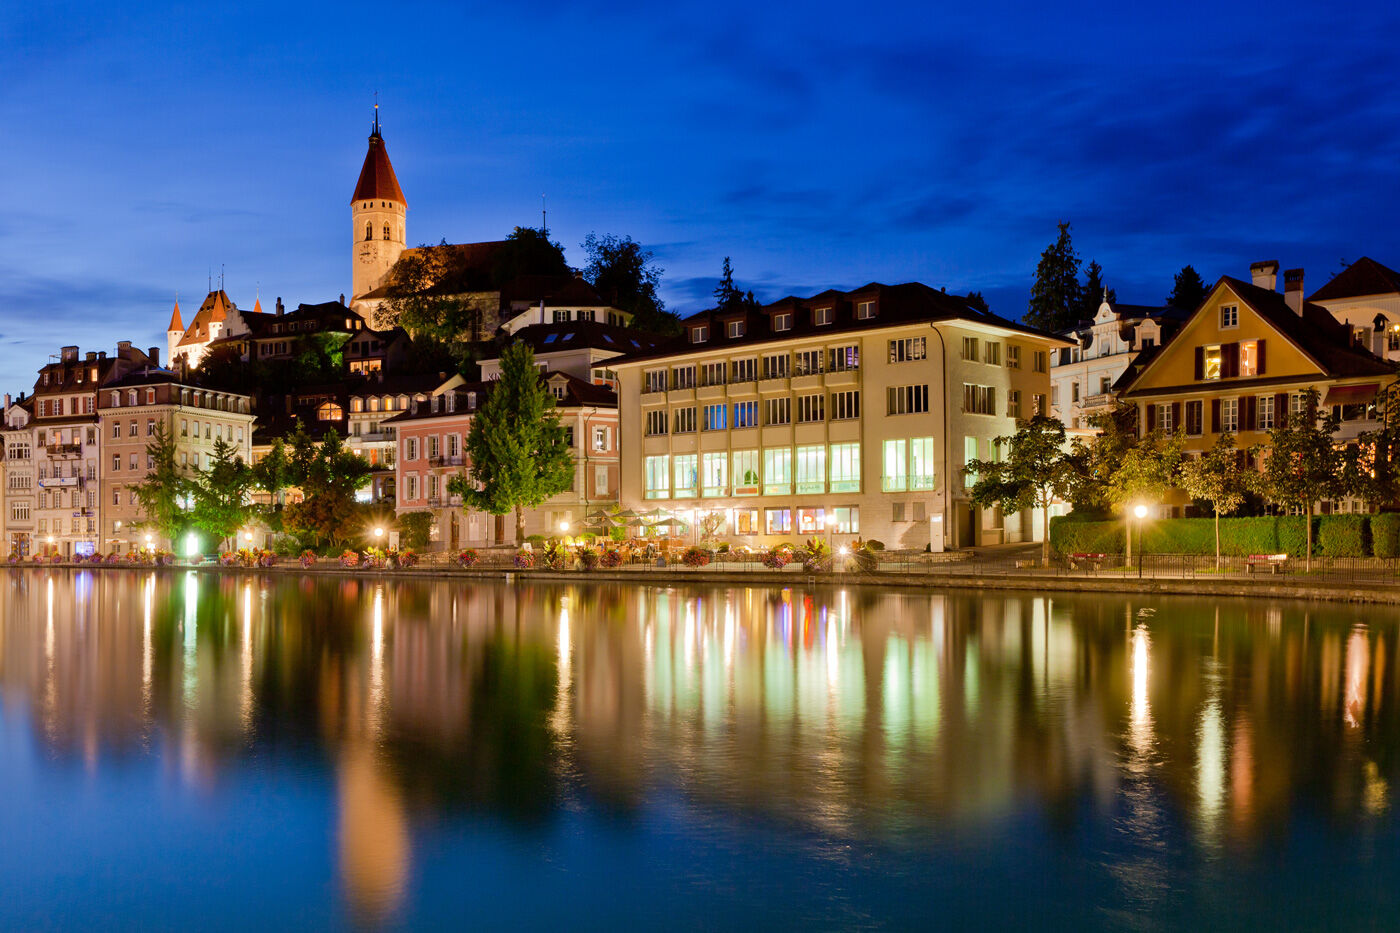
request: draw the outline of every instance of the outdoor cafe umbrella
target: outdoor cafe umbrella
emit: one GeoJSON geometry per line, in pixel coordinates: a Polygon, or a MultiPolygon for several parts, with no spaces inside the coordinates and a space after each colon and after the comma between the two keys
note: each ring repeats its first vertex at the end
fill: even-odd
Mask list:
{"type": "Polygon", "coordinates": [[[590,526],[611,528],[620,526],[624,523],[619,516],[614,516],[604,511],[600,510],[585,517],[585,524],[590,526]]]}
{"type": "Polygon", "coordinates": [[[684,522],[675,518],[667,518],[657,522],[649,527],[658,530],[664,529],[678,533],[684,533],[688,531],[688,525],[684,522]]]}

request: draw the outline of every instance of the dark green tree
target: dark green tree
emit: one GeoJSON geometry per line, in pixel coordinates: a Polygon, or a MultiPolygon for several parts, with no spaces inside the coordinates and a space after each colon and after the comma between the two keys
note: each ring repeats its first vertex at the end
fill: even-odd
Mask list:
{"type": "Polygon", "coordinates": [[[471,424],[465,446],[470,463],[469,475],[452,477],[448,491],[461,496],[465,507],[500,516],[514,511],[518,544],[524,540],[524,507],[534,507],[573,486],[575,463],[565,433],[554,410],[556,402],[541,379],[530,348],[517,341],[504,349],[501,358],[501,371],[471,424]]]}
{"type": "Polygon", "coordinates": [[[1091,260],[1085,271],[1085,280],[1082,286],[1080,308],[1077,315],[1080,320],[1091,320],[1097,315],[1099,307],[1106,296],[1102,266],[1095,260],[1091,260]]]}
{"type": "Polygon", "coordinates": [[[1036,415],[1028,420],[1018,420],[1016,434],[996,438],[995,443],[1007,452],[1004,458],[970,461],[963,470],[966,475],[977,477],[970,494],[973,501],[983,507],[999,506],[1006,514],[1039,507],[1043,517],[1042,565],[1049,566],[1050,559],[1049,508],[1056,500],[1068,496],[1073,480],[1073,463],[1065,448],[1066,430],[1062,422],[1045,415],[1036,415]]]}
{"type": "Polygon", "coordinates": [[[145,448],[152,467],[145,479],[133,488],[145,516],[143,524],[173,544],[190,523],[190,518],[184,506],[190,491],[189,481],[176,464],[176,441],[163,423],[157,423],[155,434],[145,448]]]}
{"type": "Polygon", "coordinates": [[[723,261],[721,277],[713,292],[716,309],[725,310],[743,302],[743,293],[735,286],[730,257],[726,256],[723,261]]]}
{"type": "Polygon", "coordinates": [[[1342,456],[1333,439],[1339,425],[1330,413],[1318,416],[1319,392],[1311,387],[1304,394],[1302,410],[1292,414],[1277,427],[1269,431],[1270,441],[1265,455],[1262,485],[1264,494],[1275,503],[1298,507],[1305,517],[1306,531],[1306,569],[1311,570],[1312,532],[1311,518],[1318,502],[1344,494],[1342,456]]]}
{"type": "Polygon", "coordinates": [[[1188,312],[1194,311],[1204,300],[1208,292],[1207,287],[1195,269],[1189,263],[1175,275],[1173,289],[1166,299],[1166,304],[1181,311],[1188,312]]]}
{"type": "Polygon", "coordinates": [[[1075,324],[1082,301],[1082,292],[1078,277],[1080,261],[1073,248],[1069,221],[1058,224],[1059,234],[1056,241],[1045,249],[1038,264],[1027,311],[1023,319],[1027,325],[1049,331],[1060,331],[1075,324]]]}
{"type": "Polygon", "coordinates": [[[328,429],[319,445],[310,438],[299,421],[292,435],[286,439],[289,449],[289,484],[301,488],[302,500],[285,506],[284,526],[289,530],[320,545],[327,543],[338,546],[355,533],[362,521],[362,509],[355,499],[355,492],[370,481],[371,467],[368,461],[346,448],[342,439],[334,429],[328,429]]]}
{"type": "Polygon", "coordinates": [[[989,313],[990,309],[986,299],[980,291],[970,291],[967,295],[965,300],[969,306],[984,313],[989,313]]]}
{"type": "Polygon", "coordinates": [[[1214,522],[1216,569],[1220,570],[1220,515],[1233,513],[1243,504],[1258,475],[1255,471],[1244,468],[1234,434],[1224,433],[1217,437],[1215,444],[1198,458],[1186,458],[1180,466],[1178,484],[1192,498],[1209,502],[1213,508],[1214,522]]]}
{"type": "Polygon", "coordinates": [[[663,269],[655,265],[653,253],[645,249],[630,237],[602,236],[590,233],[581,244],[589,257],[583,272],[584,278],[613,306],[631,313],[633,326],[651,332],[670,334],[677,331],[676,316],[667,312],[656,292],[663,269]]]}
{"type": "Polygon", "coordinates": [[[505,243],[498,256],[494,267],[495,285],[500,286],[521,275],[568,275],[571,271],[566,261],[562,245],[548,239],[547,230],[531,227],[516,227],[507,237],[505,243]]]}
{"type": "Polygon", "coordinates": [[[488,314],[493,304],[486,291],[492,283],[484,279],[478,282],[457,282],[452,280],[454,257],[450,248],[424,248],[403,254],[395,264],[387,284],[391,296],[383,301],[373,316],[374,327],[383,330],[400,327],[407,331],[418,345],[423,342],[445,348],[453,362],[461,360],[474,340],[484,339],[488,314]]]}
{"type": "Polygon", "coordinates": [[[252,471],[235,453],[236,449],[230,442],[220,439],[216,441],[208,468],[195,474],[190,482],[193,499],[192,521],[194,525],[224,542],[233,540],[242,526],[248,521],[251,511],[248,495],[254,483],[252,471]]]}

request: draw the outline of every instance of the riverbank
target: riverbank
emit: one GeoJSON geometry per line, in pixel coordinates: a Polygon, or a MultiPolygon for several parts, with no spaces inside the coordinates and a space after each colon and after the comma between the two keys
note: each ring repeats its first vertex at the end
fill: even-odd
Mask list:
{"type": "Polygon", "coordinates": [[[539,582],[614,583],[655,586],[694,585],[735,585],[777,587],[804,585],[891,588],[1000,590],[1044,592],[1203,596],[1282,599],[1400,605],[1400,580],[1348,581],[1304,574],[1227,577],[1139,577],[1117,573],[1070,573],[1057,569],[1009,568],[999,563],[980,567],[977,561],[964,561],[939,571],[914,570],[870,573],[837,572],[807,573],[797,564],[777,571],[761,567],[747,570],[732,570],[721,567],[688,568],[683,566],[557,571],[496,566],[467,568],[437,565],[392,569],[348,569],[332,561],[304,567],[294,561],[269,567],[231,567],[212,563],[163,565],[68,563],[11,565],[12,570],[162,571],[237,575],[296,575],[388,579],[527,580],[539,582]]]}

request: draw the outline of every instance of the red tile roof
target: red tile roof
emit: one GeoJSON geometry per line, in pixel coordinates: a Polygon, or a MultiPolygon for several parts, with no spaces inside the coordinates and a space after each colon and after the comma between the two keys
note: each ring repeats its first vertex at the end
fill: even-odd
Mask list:
{"type": "Polygon", "coordinates": [[[399,185],[381,136],[376,132],[369,137],[369,146],[353,196],[351,201],[390,200],[406,205],[406,201],[399,185]]]}
{"type": "Polygon", "coordinates": [[[1311,296],[1309,301],[1321,301],[1396,293],[1400,291],[1400,273],[1364,256],[1351,264],[1311,296]]]}
{"type": "Polygon", "coordinates": [[[167,331],[177,331],[183,333],[185,329],[180,312],[178,300],[174,304],[172,315],[167,331]]]}

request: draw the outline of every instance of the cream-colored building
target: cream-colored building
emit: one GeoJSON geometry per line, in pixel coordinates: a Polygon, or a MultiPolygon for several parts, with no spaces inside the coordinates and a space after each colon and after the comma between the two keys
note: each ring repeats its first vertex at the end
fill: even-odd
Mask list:
{"type": "Polygon", "coordinates": [[[1039,515],[1004,515],[972,506],[962,468],[969,460],[995,457],[993,438],[1014,433],[1016,419],[1048,411],[1050,352],[1068,345],[1065,340],[971,308],[963,300],[917,283],[889,286],[873,284],[851,292],[828,291],[806,299],[789,298],[756,311],[706,311],[683,320],[681,336],[661,349],[608,361],[618,380],[623,459],[621,499],[625,507],[640,510],[664,509],[687,523],[715,522],[721,539],[758,546],[829,533],[837,544],[859,538],[878,539],[891,548],[954,547],[1040,539],[1039,515]]]}
{"type": "Polygon", "coordinates": [[[3,513],[0,517],[4,521],[7,552],[26,557],[34,553],[34,544],[36,493],[35,464],[33,453],[33,400],[22,397],[14,402],[7,393],[4,414],[4,472],[3,485],[5,501],[3,513]]]}
{"type": "MultiPolygon", "coordinates": [[[[1308,300],[1327,309],[1339,321],[1352,327],[1354,339],[1374,354],[1391,362],[1400,361],[1400,274],[1368,257],[1363,257],[1349,265],[1314,293],[1308,300]]],[[[1285,294],[1303,294],[1303,269],[1285,271],[1285,294]]]]}
{"type": "Polygon", "coordinates": [[[99,431],[102,441],[100,488],[102,507],[102,551],[119,552],[144,547],[149,534],[152,545],[174,549],[176,544],[143,525],[145,515],[134,488],[145,480],[155,465],[147,450],[161,425],[175,443],[176,466],[189,475],[207,469],[213,462],[215,444],[221,440],[233,447],[236,456],[250,463],[254,419],[247,396],[183,384],[174,373],[153,367],[105,383],[97,395],[99,431]]]}

